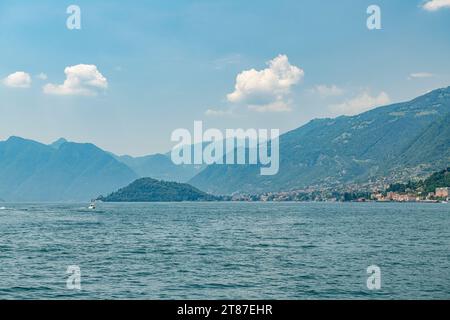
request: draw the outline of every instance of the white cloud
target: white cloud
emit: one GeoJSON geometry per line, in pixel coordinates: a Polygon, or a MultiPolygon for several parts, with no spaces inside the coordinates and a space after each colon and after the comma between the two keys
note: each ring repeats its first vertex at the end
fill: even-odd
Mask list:
{"type": "Polygon", "coordinates": [[[41,73],[36,76],[36,77],[41,80],[47,80],[48,78],[47,74],[43,73],[41,73]]]}
{"type": "Polygon", "coordinates": [[[335,96],[339,96],[343,94],[344,92],[344,90],[339,87],[335,85],[329,85],[331,86],[323,85],[316,85],[312,90],[313,93],[316,93],[323,97],[335,96]]]}
{"type": "Polygon", "coordinates": [[[259,112],[287,112],[292,111],[290,104],[283,101],[276,101],[271,103],[263,105],[249,105],[249,109],[252,110],[259,112]]]}
{"type": "Polygon", "coordinates": [[[230,109],[226,110],[208,109],[205,113],[206,116],[217,117],[227,116],[231,116],[233,115],[233,111],[230,109]]]}
{"type": "Polygon", "coordinates": [[[436,11],[443,8],[450,8],[450,0],[429,0],[431,1],[427,1],[423,6],[424,9],[428,11],[436,11]]]}
{"type": "Polygon", "coordinates": [[[234,103],[240,103],[248,105],[251,109],[259,111],[287,111],[291,109],[287,107],[285,100],[290,93],[291,87],[299,82],[304,76],[304,70],[290,64],[286,55],[280,55],[268,62],[268,68],[258,71],[254,69],[243,71],[236,77],[235,91],[227,95],[228,101],[234,103]]]}
{"type": "Polygon", "coordinates": [[[429,78],[434,76],[434,74],[426,72],[420,72],[416,73],[412,73],[410,74],[408,79],[412,79],[425,78],[429,78]]]}
{"type": "Polygon", "coordinates": [[[219,70],[225,69],[227,66],[240,64],[242,60],[242,56],[239,54],[233,54],[215,60],[213,61],[214,69],[219,70]]]}
{"type": "Polygon", "coordinates": [[[31,77],[29,74],[25,72],[20,71],[11,74],[4,79],[3,82],[7,87],[16,88],[28,88],[30,87],[32,82],[31,77]]]}
{"type": "Polygon", "coordinates": [[[45,94],[62,95],[95,95],[100,89],[107,89],[108,85],[107,79],[100,73],[95,65],[90,65],[81,64],[65,68],[66,79],[62,85],[49,84],[45,85],[43,89],[45,94]]]}
{"type": "Polygon", "coordinates": [[[390,103],[391,101],[387,93],[382,92],[377,96],[372,96],[367,92],[363,92],[363,93],[343,103],[339,104],[331,105],[330,108],[333,113],[339,115],[355,115],[367,111],[376,107],[386,105],[390,103]]]}

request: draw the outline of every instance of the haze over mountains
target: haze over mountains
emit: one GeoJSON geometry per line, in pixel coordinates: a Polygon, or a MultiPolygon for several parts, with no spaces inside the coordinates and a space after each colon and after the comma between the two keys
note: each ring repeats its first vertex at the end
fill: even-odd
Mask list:
{"type": "Polygon", "coordinates": [[[72,143],[62,138],[49,145],[17,137],[11,137],[5,141],[0,141],[0,190],[1,198],[11,202],[87,201],[102,195],[106,195],[128,184],[141,177],[150,177],[168,181],[185,182],[194,176],[200,169],[193,166],[175,166],[167,155],[153,155],[145,157],[135,158],[128,156],[117,156],[103,150],[90,143],[72,143]]]}
{"type": "Polygon", "coordinates": [[[16,137],[0,142],[0,198],[9,201],[86,201],[112,192],[126,186],[138,178],[147,177],[163,180],[189,183],[200,190],[217,194],[229,194],[239,192],[254,193],[272,191],[284,191],[311,187],[320,188],[327,187],[338,188],[348,184],[365,184],[380,181],[399,181],[441,170],[450,165],[450,87],[436,90],[411,101],[378,108],[353,117],[339,117],[335,119],[317,119],[280,137],[280,170],[276,176],[261,176],[259,166],[213,165],[207,167],[177,166],[172,163],[168,155],[159,154],[136,158],[128,156],[118,156],[102,150],[94,145],[69,142],[63,138],[50,145],[16,137]]]}
{"type": "Polygon", "coordinates": [[[82,144],[60,141],[52,145],[45,145],[37,142],[16,137],[12,137],[5,141],[0,143],[0,193],[2,198],[8,201],[86,201],[102,192],[106,193],[123,186],[138,177],[134,171],[105,152],[92,144],[82,144]]]}
{"type": "Polygon", "coordinates": [[[160,180],[179,182],[186,182],[192,178],[202,170],[205,166],[185,165],[175,165],[171,160],[169,154],[165,155],[161,154],[157,154],[141,157],[132,157],[127,155],[123,156],[114,156],[117,160],[125,164],[135,171],[140,177],[149,177],[160,180]]]}

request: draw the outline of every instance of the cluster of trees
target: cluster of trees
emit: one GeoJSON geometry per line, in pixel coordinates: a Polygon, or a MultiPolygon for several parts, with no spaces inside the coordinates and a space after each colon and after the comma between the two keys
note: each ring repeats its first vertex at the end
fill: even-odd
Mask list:
{"type": "Polygon", "coordinates": [[[354,201],[361,199],[371,199],[371,193],[369,192],[355,192],[349,193],[351,192],[348,192],[338,195],[337,199],[341,201],[347,202],[354,201]]]}
{"type": "Polygon", "coordinates": [[[135,181],[128,186],[117,191],[105,197],[102,196],[97,199],[106,202],[168,202],[191,201],[215,201],[219,199],[204,192],[203,192],[188,184],[162,181],[149,178],[143,178],[135,181]]]}
{"type": "Polygon", "coordinates": [[[385,191],[390,192],[394,192],[403,193],[408,191],[421,192],[427,192],[425,193],[434,192],[436,188],[445,187],[450,187],[450,166],[446,169],[433,174],[425,180],[415,181],[410,181],[405,184],[398,183],[389,185],[391,186],[385,191]]]}

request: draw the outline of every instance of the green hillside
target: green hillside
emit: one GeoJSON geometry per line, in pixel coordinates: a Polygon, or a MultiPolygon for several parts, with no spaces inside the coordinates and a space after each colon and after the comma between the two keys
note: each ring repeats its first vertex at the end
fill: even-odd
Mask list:
{"type": "Polygon", "coordinates": [[[172,182],[167,182],[149,178],[143,178],[135,181],[126,187],[119,190],[105,197],[99,197],[99,200],[106,202],[169,202],[192,201],[212,201],[217,200],[217,198],[207,194],[187,184],[172,182]]]}
{"type": "Polygon", "coordinates": [[[450,187],[450,167],[446,169],[435,173],[434,173],[425,180],[414,181],[410,181],[404,184],[400,183],[391,184],[386,191],[398,192],[402,193],[410,191],[419,192],[424,192],[426,193],[435,192],[436,188],[441,188],[450,187]]]}

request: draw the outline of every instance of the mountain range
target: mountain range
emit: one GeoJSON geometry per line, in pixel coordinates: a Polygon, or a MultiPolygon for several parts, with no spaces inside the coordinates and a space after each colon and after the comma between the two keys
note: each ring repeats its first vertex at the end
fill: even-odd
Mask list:
{"type": "Polygon", "coordinates": [[[136,173],[123,163],[119,162],[107,153],[92,144],[82,144],[67,142],[60,140],[55,144],[47,145],[17,137],[11,137],[6,141],[0,142],[0,190],[1,198],[11,202],[58,201],[72,201],[87,200],[129,183],[138,177],[136,173]]]}
{"type": "Polygon", "coordinates": [[[5,141],[0,141],[0,198],[9,201],[84,201],[108,194],[129,184],[137,179],[145,177],[176,182],[187,182],[200,190],[215,194],[251,193],[295,190],[309,188],[341,188],[347,185],[373,185],[407,181],[415,177],[425,177],[450,165],[450,87],[436,90],[410,101],[377,108],[356,116],[343,116],[332,119],[316,119],[303,126],[284,134],[280,138],[280,170],[276,176],[261,176],[259,165],[243,165],[177,166],[172,163],[169,154],[159,154],[142,157],[118,156],[87,143],[76,143],[60,139],[49,145],[17,137],[11,137],[5,141]]]}
{"type": "Polygon", "coordinates": [[[188,182],[201,190],[216,194],[251,193],[313,188],[333,188],[338,189],[350,184],[376,184],[400,181],[406,181],[411,178],[425,176],[448,166],[450,162],[450,87],[436,90],[410,101],[377,108],[355,116],[343,116],[333,119],[317,119],[280,137],[280,169],[278,174],[273,176],[261,176],[257,165],[210,165],[188,182]]]}
{"type": "Polygon", "coordinates": [[[97,197],[102,194],[108,194],[124,186],[141,177],[152,177],[157,179],[180,182],[185,182],[195,175],[201,168],[193,166],[175,166],[167,155],[154,155],[136,158],[129,156],[118,156],[105,151],[90,143],[74,143],[62,138],[49,145],[17,137],[11,137],[5,141],[0,141],[0,192],[1,198],[11,202],[86,201],[97,197]]]}

